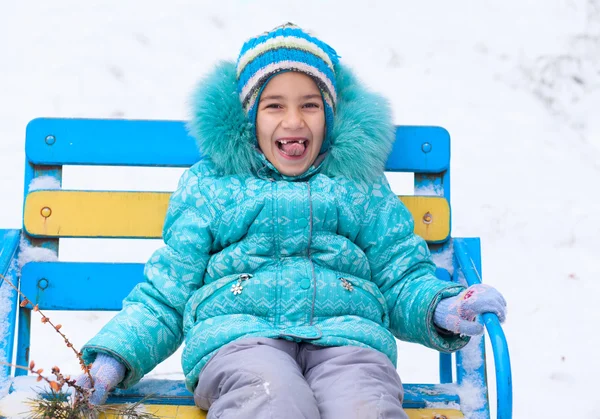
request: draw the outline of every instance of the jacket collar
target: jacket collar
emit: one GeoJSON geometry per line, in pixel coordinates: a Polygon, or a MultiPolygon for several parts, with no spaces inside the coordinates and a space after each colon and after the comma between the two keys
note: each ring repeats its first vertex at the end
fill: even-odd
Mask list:
{"type": "Polygon", "coordinates": [[[222,62],[200,82],[191,99],[192,114],[187,128],[196,139],[203,156],[210,159],[221,174],[244,174],[267,175],[272,178],[296,181],[306,179],[319,172],[331,177],[342,176],[364,181],[372,181],[382,174],[395,138],[389,103],[381,95],[367,90],[346,67],[338,64],[336,68],[336,80],[338,95],[338,103],[332,129],[328,130],[330,134],[330,146],[323,159],[300,176],[291,177],[280,174],[257,147],[254,123],[248,120],[238,97],[235,64],[231,62],[222,62]]]}
{"type": "Polygon", "coordinates": [[[322,169],[324,161],[327,155],[327,152],[317,157],[315,163],[308,168],[304,173],[294,176],[282,175],[260,150],[257,150],[260,160],[263,165],[257,170],[257,176],[264,179],[294,181],[303,181],[311,177],[322,169]]]}

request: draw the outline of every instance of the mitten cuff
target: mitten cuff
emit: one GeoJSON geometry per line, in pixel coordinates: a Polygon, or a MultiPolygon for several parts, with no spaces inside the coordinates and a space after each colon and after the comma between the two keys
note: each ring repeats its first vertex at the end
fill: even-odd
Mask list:
{"type": "Polygon", "coordinates": [[[102,383],[106,388],[111,389],[116,387],[124,378],[126,371],[126,367],[114,357],[102,353],[98,353],[96,358],[92,365],[91,374],[94,378],[102,383]]]}

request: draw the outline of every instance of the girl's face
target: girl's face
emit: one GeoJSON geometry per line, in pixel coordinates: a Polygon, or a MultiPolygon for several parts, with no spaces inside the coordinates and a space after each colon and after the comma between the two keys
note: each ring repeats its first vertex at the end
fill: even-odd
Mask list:
{"type": "Polygon", "coordinates": [[[281,174],[289,176],[296,176],[306,172],[317,158],[325,135],[325,119],[324,106],[321,93],[313,79],[303,73],[295,72],[286,72],[274,76],[264,88],[259,101],[256,120],[256,131],[260,148],[267,158],[281,174]]]}

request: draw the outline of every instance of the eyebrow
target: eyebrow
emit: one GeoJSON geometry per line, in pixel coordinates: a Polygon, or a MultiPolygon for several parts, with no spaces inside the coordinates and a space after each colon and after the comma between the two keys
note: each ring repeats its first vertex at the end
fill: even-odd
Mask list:
{"type": "MultiPolygon", "coordinates": [[[[281,100],[285,99],[285,97],[281,95],[269,95],[265,96],[261,96],[259,103],[265,100],[281,100]]],[[[305,100],[314,99],[318,98],[321,99],[321,95],[319,94],[310,94],[308,95],[303,96],[299,99],[305,100]]]]}

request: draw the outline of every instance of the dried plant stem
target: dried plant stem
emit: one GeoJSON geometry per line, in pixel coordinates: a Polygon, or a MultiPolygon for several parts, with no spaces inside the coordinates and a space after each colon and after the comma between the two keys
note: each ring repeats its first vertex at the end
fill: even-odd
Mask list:
{"type": "Polygon", "coordinates": [[[76,350],[66,336],[60,330],[63,325],[53,323],[39,308],[37,304],[33,305],[29,299],[9,280],[5,276],[0,274],[0,286],[3,280],[18,293],[22,300],[19,307],[25,307],[30,304],[33,306],[32,310],[38,312],[42,318],[42,323],[51,325],[54,329],[63,339],[67,347],[71,348],[78,359],[82,369],[89,379],[91,387],[85,388],[77,384],[76,380],[62,374],[56,365],[50,370],[57,380],[51,379],[43,375],[43,369],[35,369],[35,364],[32,360],[28,367],[0,361],[0,365],[4,365],[19,369],[26,370],[37,376],[37,381],[44,381],[49,384],[51,392],[45,395],[39,394],[37,398],[28,402],[36,412],[30,418],[34,419],[61,418],[65,419],[98,418],[100,414],[111,413],[119,418],[128,419],[155,419],[156,415],[137,411],[137,408],[143,405],[144,399],[132,405],[124,407],[115,407],[90,404],[90,397],[94,391],[94,381],[90,371],[92,364],[86,365],[83,359],[82,353],[76,350]],[[67,394],[61,391],[65,385],[73,389],[73,397],[71,402],[67,402],[67,394]]]}
{"type": "Polygon", "coordinates": [[[60,324],[56,325],[40,310],[37,304],[33,305],[29,299],[7,278],[4,275],[0,274],[0,279],[2,279],[20,295],[23,299],[20,304],[20,307],[24,307],[31,303],[33,307],[32,310],[37,312],[41,315],[43,324],[49,323],[54,329],[63,339],[67,347],[73,351],[79,361],[81,368],[88,377],[93,388],[94,382],[92,375],[90,374],[91,364],[87,365],[84,362],[82,353],[76,350],[73,345],[66,336],[59,330],[63,327],[60,324]]]}
{"type": "Polygon", "coordinates": [[[57,366],[52,368],[52,373],[57,377],[57,381],[52,380],[47,377],[42,375],[43,369],[35,369],[35,363],[32,361],[30,364],[29,368],[24,366],[19,365],[0,361],[0,365],[4,365],[19,369],[28,371],[38,376],[37,381],[44,381],[48,383],[50,387],[53,391],[58,392],[65,384],[74,389],[78,392],[83,393],[89,391],[76,384],[76,381],[71,379],[70,376],[63,376],[57,366]]]}

